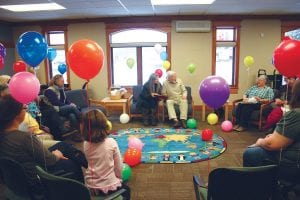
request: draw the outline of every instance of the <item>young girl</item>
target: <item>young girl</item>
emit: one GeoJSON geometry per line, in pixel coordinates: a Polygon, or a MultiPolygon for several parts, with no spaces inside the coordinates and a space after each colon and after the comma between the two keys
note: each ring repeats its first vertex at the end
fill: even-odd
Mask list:
{"type": "Polygon", "coordinates": [[[120,151],[117,142],[112,138],[108,138],[108,134],[109,125],[106,117],[100,110],[94,109],[85,114],[83,118],[83,125],[84,147],[84,152],[86,157],[88,161],[88,168],[84,172],[86,186],[88,187],[93,195],[100,195],[113,193],[117,190],[123,188],[127,190],[123,193],[123,197],[130,200],[130,188],[126,185],[122,183],[122,161],[120,151]]]}

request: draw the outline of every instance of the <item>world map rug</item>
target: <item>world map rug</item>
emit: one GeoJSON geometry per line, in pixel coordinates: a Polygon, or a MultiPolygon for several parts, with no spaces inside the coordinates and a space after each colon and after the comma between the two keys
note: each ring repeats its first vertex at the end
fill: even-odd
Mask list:
{"type": "Polygon", "coordinates": [[[214,133],[211,141],[202,141],[201,136],[201,130],[195,129],[150,128],[131,128],[127,129],[122,129],[114,132],[109,136],[116,140],[119,146],[122,156],[128,148],[128,139],[131,137],[137,137],[145,144],[142,150],[142,154],[141,163],[193,163],[215,158],[221,154],[226,150],[227,144],[225,140],[220,136],[214,133]]]}

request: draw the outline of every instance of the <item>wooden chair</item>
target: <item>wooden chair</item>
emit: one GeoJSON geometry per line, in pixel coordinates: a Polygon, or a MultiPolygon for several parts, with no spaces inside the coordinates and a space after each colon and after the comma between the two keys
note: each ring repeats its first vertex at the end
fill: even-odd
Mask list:
{"type": "Polygon", "coordinates": [[[206,187],[203,180],[199,176],[195,175],[193,177],[193,181],[196,198],[198,200],[222,200],[226,199],[237,200],[264,200],[271,199],[279,194],[277,182],[278,167],[275,165],[267,165],[269,166],[251,167],[225,168],[218,168],[210,172],[208,180],[208,186],[206,187]]]}

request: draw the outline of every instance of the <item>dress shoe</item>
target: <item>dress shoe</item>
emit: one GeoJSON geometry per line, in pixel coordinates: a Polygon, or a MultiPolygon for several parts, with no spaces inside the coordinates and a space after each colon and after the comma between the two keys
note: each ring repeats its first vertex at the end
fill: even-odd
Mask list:
{"type": "Polygon", "coordinates": [[[183,119],[181,120],[182,128],[186,129],[187,127],[186,120],[183,119]]]}

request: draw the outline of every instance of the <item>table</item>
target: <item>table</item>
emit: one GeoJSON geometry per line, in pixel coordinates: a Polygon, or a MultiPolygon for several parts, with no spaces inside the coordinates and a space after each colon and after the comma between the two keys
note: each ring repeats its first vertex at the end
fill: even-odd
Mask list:
{"type": "MultiPolygon", "coordinates": [[[[229,103],[229,101],[227,101],[223,106],[225,110],[224,111],[224,120],[228,120],[229,103]]],[[[203,102],[202,106],[202,110],[201,108],[202,112],[202,121],[205,121],[206,119],[205,114],[206,116],[205,109],[206,111],[206,106],[203,102]]]]}
{"type": "Polygon", "coordinates": [[[107,107],[118,106],[122,106],[123,108],[123,113],[127,113],[127,109],[128,99],[124,99],[114,100],[110,99],[110,97],[106,97],[104,98],[100,101],[103,106],[108,110],[107,107]]]}

